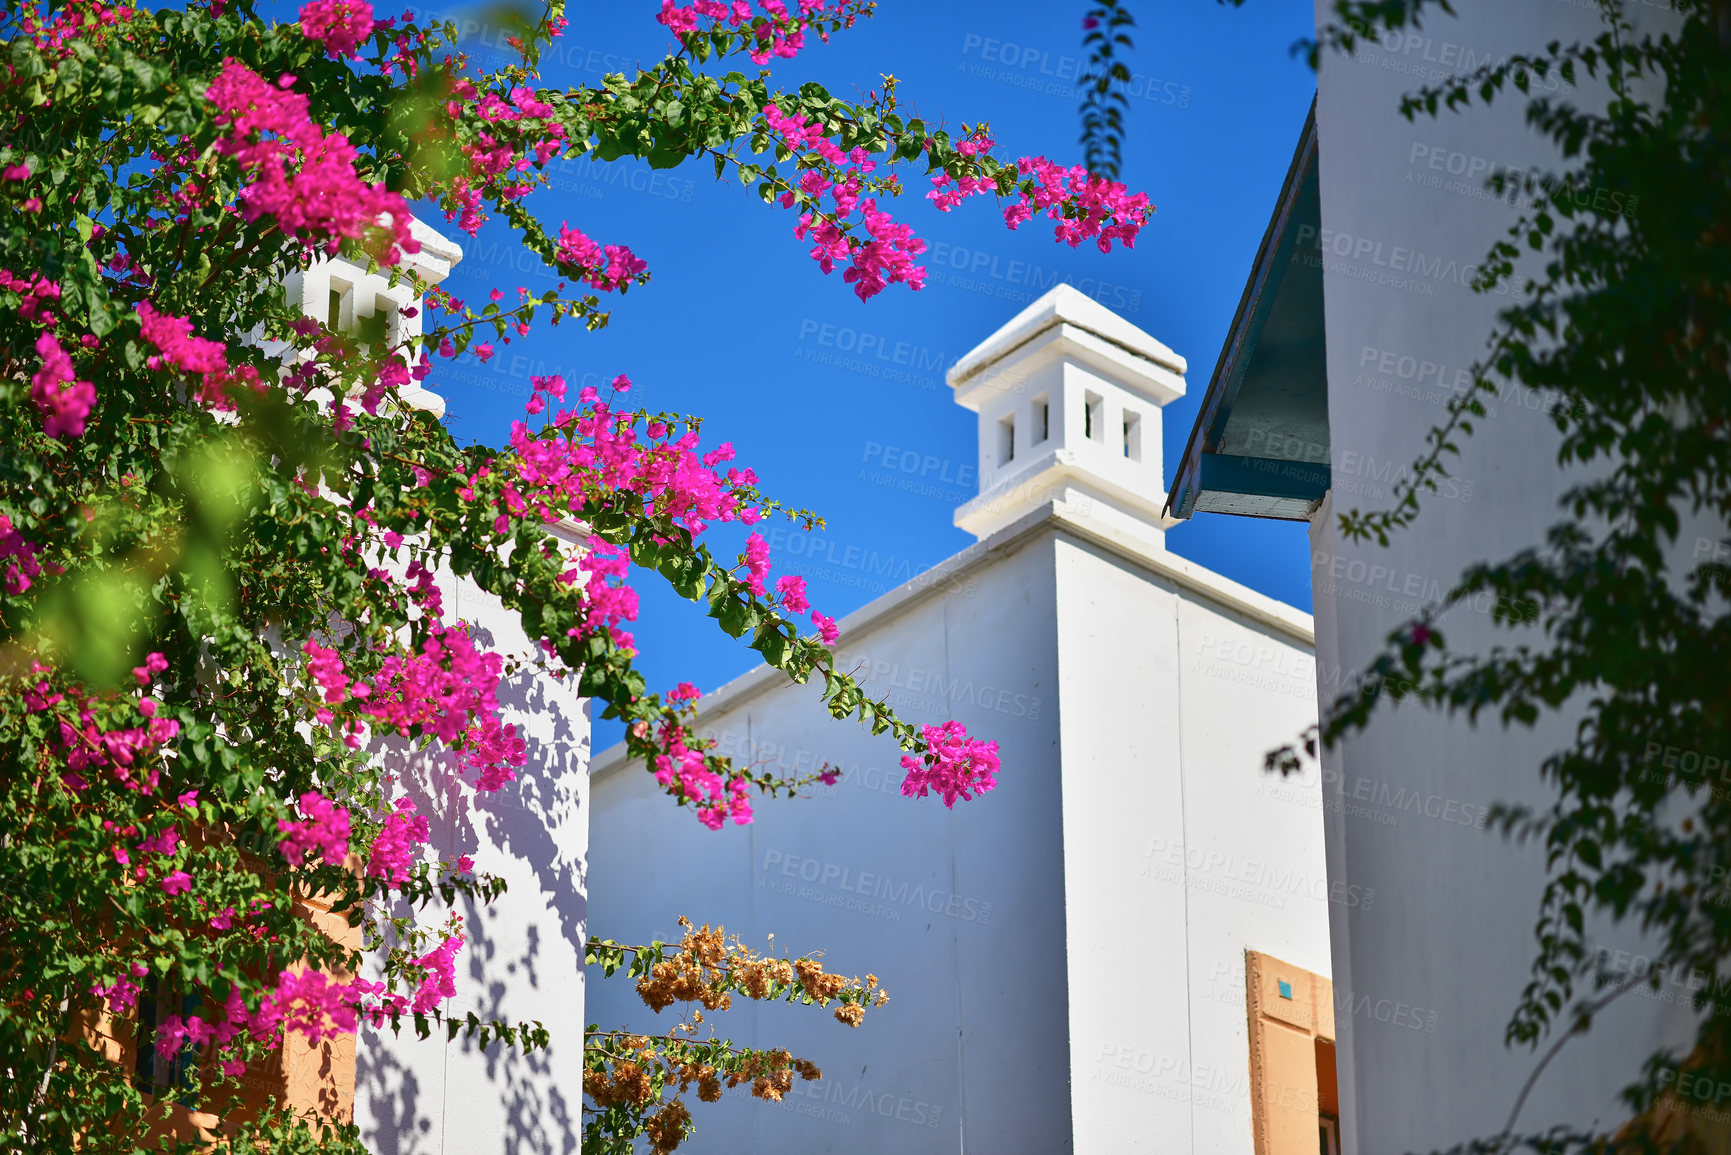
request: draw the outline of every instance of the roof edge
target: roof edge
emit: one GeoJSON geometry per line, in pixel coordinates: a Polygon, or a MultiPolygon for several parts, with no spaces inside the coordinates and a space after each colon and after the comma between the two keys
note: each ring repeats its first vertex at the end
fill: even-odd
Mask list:
{"type": "Polygon", "coordinates": [[[1201,487],[1200,457],[1222,420],[1222,410],[1229,413],[1273,298],[1283,271],[1278,256],[1309,169],[1317,162],[1316,100],[1314,96],[1286,175],[1213,371],[1169,488],[1165,511],[1181,519],[1188,519],[1194,511],[1197,494],[1201,487]]]}
{"type": "MultiPolygon", "coordinates": [[[[842,637],[885,624],[911,611],[949,583],[1046,532],[1075,538],[1105,549],[1144,570],[1208,600],[1224,610],[1313,649],[1315,640],[1313,616],[1054,501],[1036,510],[846,616],[838,625],[842,637]]],[[[790,684],[783,673],[762,663],[705,696],[699,703],[695,721],[739,707],[769,689],[790,684]]],[[[616,743],[592,757],[588,774],[593,782],[607,777],[630,764],[622,743],[616,743]]]]}

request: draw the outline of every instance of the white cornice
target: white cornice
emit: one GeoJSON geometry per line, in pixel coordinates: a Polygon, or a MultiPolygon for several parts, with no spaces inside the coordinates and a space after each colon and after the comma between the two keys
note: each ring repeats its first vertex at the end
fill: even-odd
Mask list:
{"type": "MultiPolygon", "coordinates": [[[[1165,389],[1171,373],[1182,377],[1188,367],[1185,359],[1146,332],[1068,284],[1059,284],[1035,301],[966,354],[946,373],[946,381],[957,390],[958,403],[981,374],[1056,327],[1060,336],[1116,359],[1125,357],[1144,373],[1151,368],[1165,389]]],[[[1180,381],[1177,396],[1183,393],[1180,381]]]]}

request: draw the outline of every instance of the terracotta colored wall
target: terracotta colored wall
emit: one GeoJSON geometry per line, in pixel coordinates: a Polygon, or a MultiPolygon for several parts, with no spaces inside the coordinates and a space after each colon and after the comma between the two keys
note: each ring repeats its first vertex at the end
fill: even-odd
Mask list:
{"type": "MultiPolygon", "coordinates": [[[[149,1130],[153,1141],[213,1141],[223,1130],[222,1117],[231,1112],[252,1116],[273,1097],[299,1114],[347,1122],[352,1119],[355,1087],[355,1035],[348,1035],[314,1044],[291,1032],[280,1050],[268,1058],[248,1065],[229,1107],[216,1112],[194,1112],[174,1102],[162,1104],[160,1119],[149,1130]]],[[[75,1015],[69,1041],[71,1045],[86,1044],[130,1074],[137,1067],[139,1019],[92,1008],[75,1015]]],[[[352,948],[360,946],[361,931],[330,911],[330,896],[297,897],[295,910],[336,942],[352,948]]]]}
{"type": "MultiPolygon", "coordinates": [[[[343,1122],[351,1121],[353,1114],[355,1090],[355,1057],[356,1035],[348,1034],[314,1044],[302,1036],[291,1033],[286,1036],[282,1057],[283,1089],[287,1105],[298,1113],[317,1114],[343,1122]]],[[[330,913],[329,896],[317,896],[296,902],[297,913],[303,913],[328,937],[346,948],[357,949],[361,941],[361,929],[347,925],[346,917],[330,913]]]]}
{"type": "Polygon", "coordinates": [[[1316,1155],[1320,1114],[1338,1113],[1338,1091],[1333,1069],[1335,1025],[1331,980],[1256,951],[1247,951],[1246,966],[1254,1143],[1255,1155],[1316,1155]]]}

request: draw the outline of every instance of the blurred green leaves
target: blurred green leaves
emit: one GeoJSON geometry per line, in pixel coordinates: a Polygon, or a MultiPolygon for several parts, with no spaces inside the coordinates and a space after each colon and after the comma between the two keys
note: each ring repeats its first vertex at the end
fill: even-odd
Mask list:
{"type": "Polygon", "coordinates": [[[147,575],[140,571],[105,567],[85,570],[51,586],[40,602],[36,628],[46,642],[74,668],[82,681],[96,689],[118,688],[142,655],[136,653],[149,613],[152,586],[147,575]]]}
{"type": "Polygon", "coordinates": [[[235,585],[227,569],[234,536],[254,504],[258,488],[256,459],[244,442],[233,433],[207,439],[175,464],[174,481],[183,497],[185,533],[179,558],[170,564],[179,571],[181,585],[192,597],[183,603],[183,611],[198,632],[209,633],[233,616],[235,585]]]}
{"type": "Polygon", "coordinates": [[[197,633],[212,633],[234,618],[237,583],[230,571],[234,547],[258,496],[257,460],[243,439],[231,432],[200,440],[176,458],[159,491],[145,494],[143,502],[116,500],[85,509],[83,537],[89,549],[86,561],[50,582],[36,606],[33,632],[76,669],[81,680],[93,688],[111,689],[130,682],[129,671],[143,660],[144,643],[164,615],[176,606],[197,633]]]}

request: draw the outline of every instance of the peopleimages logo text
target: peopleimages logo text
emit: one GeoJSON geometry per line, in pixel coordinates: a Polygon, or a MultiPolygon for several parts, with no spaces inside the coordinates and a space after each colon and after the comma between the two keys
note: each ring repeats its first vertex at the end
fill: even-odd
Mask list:
{"type": "Polygon", "coordinates": [[[785,877],[905,908],[916,908],[972,922],[989,923],[993,904],[937,888],[929,888],[903,881],[899,883],[887,876],[776,850],[767,850],[760,870],[766,875],[774,871],[785,877]]]}
{"type": "MultiPolygon", "coordinates": [[[[1050,49],[969,33],[964,36],[962,53],[964,57],[1020,71],[1031,77],[1045,78],[1048,83],[1017,86],[1043,88],[1051,92],[1078,93],[1080,79],[1086,71],[1086,62],[1083,58],[1060,53],[1054,54],[1050,49]]],[[[1189,107],[1193,88],[1180,82],[1165,81],[1136,72],[1123,89],[1130,99],[1183,108],[1189,107]]],[[[989,70],[970,69],[971,73],[990,79],[989,70]]],[[[1011,77],[1000,74],[995,78],[1014,84],[1011,77]]]]}
{"type": "Polygon", "coordinates": [[[1041,697],[959,676],[952,676],[942,667],[903,666],[901,662],[884,659],[873,660],[869,655],[837,650],[835,660],[836,669],[852,669],[878,693],[886,688],[909,695],[926,695],[932,705],[953,708],[959,705],[969,705],[1016,717],[1038,718],[1042,705],[1041,697]]]}
{"type": "Polygon", "coordinates": [[[1030,290],[1035,295],[1043,293],[1059,283],[1065,283],[1101,303],[1120,312],[1139,312],[1142,296],[1141,289],[1105,281],[1089,276],[1080,276],[1017,259],[1006,259],[994,252],[970,248],[940,241],[932,245],[926,258],[928,269],[935,278],[948,283],[959,283],[946,276],[949,271],[966,278],[980,278],[1030,290]]]}
{"type": "MultiPolygon", "coordinates": [[[[1293,261],[1356,279],[1375,280],[1411,290],[1423,289],[1427,283],[1451,283],[1472,289],[1480,270],[1478,265],[1365,236],[1356,236],[1304,223],[1297,232],[1293,261]],[[1383,282],[1379,277],[1394,278],[1383,282]]],[[[1513,275],[1499,279],[1490,291],[1501,296],[1517,295],[1524,291],[1525,277],[1513,275]]]]}
{"type": "Polygon", "coordinates": [[[859,330],[849,326],[805,318],[800,323],[799,339],[862,357],[869,357],[898,366],[941,374],[951,363],[949,356],[944,352],[882,334],[859,330]]]}

